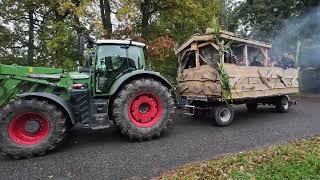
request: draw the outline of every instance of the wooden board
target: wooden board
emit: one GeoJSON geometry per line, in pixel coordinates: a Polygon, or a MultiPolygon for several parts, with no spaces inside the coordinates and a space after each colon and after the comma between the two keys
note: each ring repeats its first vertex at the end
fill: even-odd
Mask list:
{"type": "Polygon", "coordinates": [[[267,67],[239,66],[232,64],[225,64],[224,66],[229,76],[231,82],[237,81],[236,85],[232,86],[232,96],[234,99],[243,98],[273,96],[277,95],[298,93],[299,91],[298,75],[299,71],[296,69],[285,69],[277,67],[267,67]]]}
{"type": "MultiPolygon", "coordinates": [[[[225,64],[224,66],[226,71],[229,75],[232,89],[232,99],[252,98],[291,94],[298,93],[299,89],[298,76],[299,70],[295,69],[285,69],[274,67],[253,67],[239,66],[232,64],[225,64]]],[[[181,96],[210,97],[221,97],[221,85],[218,73],[216,69],[212,68],[208,65],[204,65],[202,66],[185,70],[179,74],[178,78],[179,84],[179,91],[181,96]]]]}
{"type": "Polygon", "coordinates": [[[184,96],[190,96],[203,97],[207,96],[214,97],[218,96],[219,98],[221,95],[221,86],[219,77],[218,72],[214,69],[207,65],[203,66],[202,66],[190,69],[187,69],[180,73],[178,73],[179,91],[179,93],[183,95],[184,96]]]}

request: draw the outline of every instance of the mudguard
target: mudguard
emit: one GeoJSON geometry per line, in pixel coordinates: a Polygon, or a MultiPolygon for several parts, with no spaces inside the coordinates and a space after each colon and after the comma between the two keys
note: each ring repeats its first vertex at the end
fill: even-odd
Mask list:
{"type": "Polygon", "coordinates": [[[138,70],[126,74],[120,77],[113,85],[110,90],[108,94],[109,95],[111,96],[115,94],[120,87],[122,85],[136,78],[153,78],[160,81],[162,83],[168,88],[171,89],[172,87],[172,86],[168,80],[159,73],[157,72],[142,70],[138,70]]]}
{"type": "Polygon", "coordinates": [[[48,100],[55,103],[63,109],[68,115],[72,123],[73,124],[77,123],[76,122],[74,115],[72,112],[70,107],[65,100],[64,100],[60,97],[56,95],[48,93],[39,92],[35,92],[33,93],[29,93],[17,94],[16,96],[21,98],[32,97],[40,97],[48,100]]]}

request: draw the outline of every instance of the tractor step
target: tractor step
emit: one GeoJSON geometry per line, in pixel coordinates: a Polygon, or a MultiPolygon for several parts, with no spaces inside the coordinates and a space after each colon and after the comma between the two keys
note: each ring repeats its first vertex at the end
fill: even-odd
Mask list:
{"type": "Polygon", "coordinates": [[[91,124],[91,129],[96,130],[98,130],[108,128],[112,125],[109,120],[108,115],[108,113],[99,113],[101,114],[96,114],[95,113],[94,118],[93,122],[95,122],[91,124]]]}
{"type": "Polygon", "coordinates": [[[94,99],[93,102],[93,115],[91,120],[90,127],[91,129],[96,130],[108,128],[111,126],[112,126],[112,122],[109,119],[108,109],[109,101],[105,99],[94,99]]]}

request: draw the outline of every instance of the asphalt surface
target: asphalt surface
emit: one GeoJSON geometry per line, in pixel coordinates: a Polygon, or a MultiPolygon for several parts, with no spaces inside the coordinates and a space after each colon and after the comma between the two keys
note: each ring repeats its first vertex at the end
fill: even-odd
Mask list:
{"type": "Polygon", "coordinates": [[[116,128],[113,128],[101,131],[94,131],[77,128],[73,130],[70,138],[56,151],[46,156],[24,160],[13,160],[7,157],[0,156],[0,179],[117,179],[148,178],[158,176],[163,172],[173,169],[184,164],[212,159],[222,154],[244,151],[273,144],[278,144],[287,142],[293,140],[320,134],[320,99],[309,98],[301,100],[297,106],[288,114],[279,114],[271,107],[260,108],[258,112],[252,113],[247,113],[244,106],[236,106],[235,122],[230,126],[225,128],[219,128],[211,125],[210,118],[195,121],[191,117],[183,115],[181,111],[176,112],[175,122],[164,136],[157,140],[146,142],[132,142],[120,135],[116,128]]]}

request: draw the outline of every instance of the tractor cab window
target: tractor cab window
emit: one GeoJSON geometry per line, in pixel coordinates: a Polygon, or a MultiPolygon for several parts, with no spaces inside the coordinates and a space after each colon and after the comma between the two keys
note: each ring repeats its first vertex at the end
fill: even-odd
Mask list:
{"type": "Polygon", "coordinates": [[[143,59],[142,55],[141,48],[133,46],[119,45],[106,45],[104,46],[100,46],[98,50],[98,55],[97,68],[107,71],[121,71],[132,68],[137,70],[137,68],[143,59]]]}
{"type": "Polygon", "coordinates": [[[106,92],[110,89],[113,82],[122,74],[136,70],[141,68],[141,63],[142,65],[144,60],[142,48],[134,46],[124,45],[103,45],[98,47],[97,59],[96,66],[98,87],[98,91],[106,92]]]}

